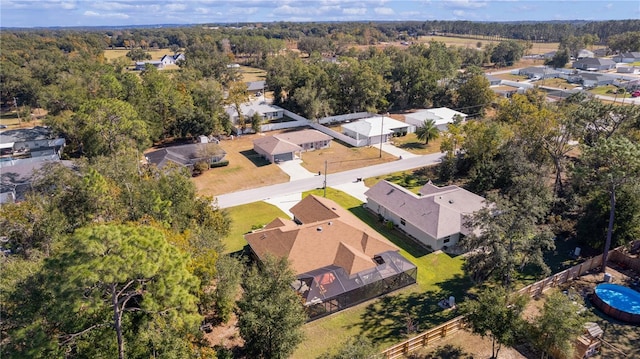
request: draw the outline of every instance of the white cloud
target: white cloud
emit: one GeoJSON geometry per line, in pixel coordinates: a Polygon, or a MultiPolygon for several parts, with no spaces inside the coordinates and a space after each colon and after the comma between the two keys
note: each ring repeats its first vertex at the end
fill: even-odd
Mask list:
{"type": "Polygon", "coordinates": [[[181,3],[176,3],[174,4],[168,4],[164,6],[167,11],[182,11],[186,10],[187,6],[185,4],[181,3]]]}
{"type": "Polygon", "coordinates": [[[611,3],[607,3],[605,7],[608,9],[612,9],[613,8],[613,4],[611,3]]]}
{"type": "Polygon", "coordinates": [[[449,7],[453,8],[462,9],[475,9],[485,7],[487,6],[487,3],[483,1],[465,0],[449,0],[444,3],[444,4],[449,7]]]}
{"type": "Polygon", "coordinates": [[[374,12],[379,15],[394,15],[395,13],[395,11],[391,8],[383,7],[379,7],[374,9],[374,12]]]}
{"type": "Polygon", "coordinates": [[[84,16],[92,17],[111,18],[129,19],[129,15],[121,13],[100,13],[93,11],[88,10],[83,13],[84,16]]]}
{"type": "Polygon", "coordinates": [[[91,4],[91,6],[96,9],[112,11],[113,10],[121,10],[135,8],[136,6],[131,4],[120,2],[95,2],[91,4]]]}
{"type": "Polygon", "coordinates": [[[455,16],[460,17],[464,17],[466,14],[466,12],[462,10],[454,10],[453,13],[455,16]]]}
{"type": "Polygon", "coordinates": [[[201,7],[197,7],[199,8],[195,8],[195,12],[201,14],[208,14],[210,13],[210,9],[201,7]]]}
{"type": "Polygon", "coordinates": [[[364,15],[367,13],[367,9],[365,8],[343,8],[342,11],[343,14],[348,15],[364,15]]]}

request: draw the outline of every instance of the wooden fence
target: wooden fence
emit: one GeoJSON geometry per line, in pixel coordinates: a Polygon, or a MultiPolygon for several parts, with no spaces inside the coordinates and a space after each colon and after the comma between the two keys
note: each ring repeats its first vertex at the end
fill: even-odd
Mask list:
{"type": "Polygon", "coordinates": [[[382,352],[384,358],[389,359],[400,358],[416,350],[428,345],[462,329],[464,325],[464,316],[459,316],[443,324],[428,330],[406,341],[393,346],[382,352]]]}
{"type": "Polygon", "coordinates": [[[609,257],[612,262],[616,262],[617,264],[627,268],[633,269],[636,273],[640,273],[640,258],[635,258],[628,256],[624,253],[616,250],[610,252],[609,257]]]}
{"type": "MultiPolygon", "coordinates": [[[[385,359],[389,359],[400,358],[410,353],[460,330],[464,327],[464,316],[459,316],[437,327],[428,330],[406,341],[393,346],[385,350],[381,353],[385,359]]],[[[602,265],[602,255],[599,255],[577,265],[520,289],[517,293],[523,293],[532,297],[540,295],[549,289],[574,279],[602,265]]],[[[610,256],[611,260],[614,261],[614,257],[610,256]]]]}

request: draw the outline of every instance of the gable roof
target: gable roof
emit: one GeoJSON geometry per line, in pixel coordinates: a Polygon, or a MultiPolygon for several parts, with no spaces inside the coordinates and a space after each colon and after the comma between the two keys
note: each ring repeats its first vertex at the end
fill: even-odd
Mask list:
{"type": "Polygon", "coordinates": [[[331,140],[332,137],[316,130],[308,129],[298,131],[286,132],[266,137],[259,138],[253,141],[254,146],[259,148],[271,155],[294,152],[303,150],[302,145],[308,143],[331,140]]]}
{"type": "Polygon", "coordinates": [[[365,224],[348,211],[340,207],[334,202],[325,198],[309,195],[303,199],[289,210],[294,214],[295,221],[279,218],[274,220],[261,230],[246,234],[245,238],[256,255],[262,260],[267,254],[288,258],[296,274],[306,273],[321,268],[332,266],[341,267],[349,276],[376,267],[377,263],[372,259],[377,255],[389,251],[398,252],[398,248],[365,224]]]}
{"type": "Polygon", "coordinates": [[[253,141],[254,147],[258,147],[267,153],[271,155],[276,155],[280,154],[293,152],[302,151],[302,147],[290,142],[281,140],[273,136],[268,136],[266,137],[261,137],[253,141]]]}
{"type": "Polygon", "coordinates": [[[468,234],[472,231],[464,227],[465,217],[483,208],[485,204],[484,198],[456,186],[437,187],[430,182],[423,186],[419,191],[420,195],[415,194],[402,187],[387,181],[380,181],[366,192],[365,195],[394,213],[435,239],[441,238],[458,233],[468,234]]]}
{"type": "Polygon", "coordinates": [[[348,123],[342,125],[343,129],[348,129],[364,136],[371,137],[379,136],[382,134],[392,134],[397,129],[409,127],[409,124],[394,119],[386,116],[376,116],[374,117],[364,118],[354,122],[348,123]]]}
{"type": "Polygon", "coordinates": [[[41,126],[37,126],[32,128],[25,128],[13,129],[7,130],[0,132],[0,143],[4,144],[9,143],[32,141],[39,140],[54,139],[55,137],[49,127],[41,126]]]}
{"type": "Polygon", "coordinates": [[[168,147],[148,153],[145,156],[148,161],[160,168],[171,162],[184,166],[190,166],[201,160],[208,160],[212,158],[217,158],[217,160],[221,160],[227,153],[215,143],[197,143],[195,144],[190,144],[168,147]]]}
{"type": "Polygon", "coordinates": [[[264,89],[266,85],[266,81],[250,81],[252,82],[247,82],[247,91],[255,91],[262,90],[264,89]]]}
{"type": "Polygon", "coordinates": [[[615,66],[616,63],[613,60],[604,58],[582,58],[574,62],[574,68],[576,64],[577,65],[583,64],[588,65],[595,65],[600,66],[604,65],[615,66]]]}
{"type": "Polygon", "coordinates": [[[454,116],[459,115],[464,119],[469,115],[444,107],[436,108],[421,110],[405,115],[405,119],[408,118],[412,119],[416,121],[423,122],[428,119],[433,119],[436,125],[441,125],[451,123],[453,122],[454,116]]]}

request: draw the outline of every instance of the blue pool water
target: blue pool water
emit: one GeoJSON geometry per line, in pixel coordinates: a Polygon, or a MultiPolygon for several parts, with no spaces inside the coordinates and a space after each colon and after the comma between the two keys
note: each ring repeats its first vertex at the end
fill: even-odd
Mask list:
{"type": "Polygon", "coordinates": [[[625,312],[633,314],[640,314],[640,293],[630,288],[620,285],[604,283],[606,284],[601,284],[596,287],[595,292],[600,299],[611,306],[625,312]]]}

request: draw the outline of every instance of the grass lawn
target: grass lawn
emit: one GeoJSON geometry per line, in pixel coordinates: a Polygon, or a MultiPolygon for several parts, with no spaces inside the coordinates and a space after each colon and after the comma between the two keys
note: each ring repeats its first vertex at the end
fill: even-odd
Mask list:
{"type": "MultiPolygon", "coordinates": [[[[615,92],[619,89],[615,86],[611,85],[608,85],[604,86],[599,86],[589,90],[589,92],[595,94],[600,95],[604,95],[614,97],[616,97],[616,93],[615,92]]],[[[632,96],[628,93],[621,93],[617,95],[617,99],[618,98],[629,98],[632,96]]]]}
{"type": "MultiPolygon", "coordinates": [[[[439,41],[443,42],[448,46],[458,46],[472,48],[477,48],[477,43],[481,42],[483,49],[487,43],[499,44],[500,40],[480,39],[476,37],[466,36],[461,35],[455,36],[429,36],[421,36],[419,40],[421,42],[439,41]]],[[[531,50],[527,50],[528,53],[535,54],[543,54],[549,52],[558,50],[560,44],[556,42],[554,43],[533,43],[531,50]]],[[[501,40],[507,40],[506,38],[501,40]]]]}
{"type": "MultiPolygon", "coordinates": [[[[463,293],[470,287],[470,282],[465,278],[461,268],[463,261],[461,257],[453,257],[441,252],[431,253],[410,241],[401,233],[387,228],[372,214],[364,209],[361,202],[345,193],[329,188],[326,196],[346,208],[401,248],[400,253],[418,267],[418,280],[416,285],[405,288],[379,299],[370,301],[307,324],[303,327],[307,338],[297,349],[292,358],[315,358],[325,351],[336,348],[349,337],[357,335],[365,335],[382,349],[406,339],[416,333],[407,333],[407,321],[410,317],[421,331],[455,317],[457,313],[450,311],[444,311],[436,304],[439,300],[450,295],[461,298],[463,293]]],[[[304,193],[303,196],[310,193],[322,195],[321,189],[304,193]]]]}
{"type": "Polygon", "coordinates": [[[223,241],[225,245],[226,254],[241,250],[247,243],[243,236],[246,233],[252,230],[257,226],[261,226],[267,224],[277,217],[290,218],[277,207],[265,202],[256,202],[254,203],[237,206],[226,209],[231,219],[232,223],[229,235],[223,241]]]}
{"type": "Polygon", "coordinates": [[[242,81],[245,82],[260,81],[265,80],[266,76],[266,71],[265,71],[261,69],[247,66],[241,66],[240,71],[242,75],[242,81]]]}
{"type": "Polygon", "coordinates": [[[394,137],[392,140],[393,144],[399,148],[415,154],[422,155],[436,153],[440,153],[440,144],[443,138],[439,137],[434,140],[431,140],[428,145],[423,141],[417,139],[416,133],[411,133],[404,136],[398,137],[394,137]]]}
{"type": "Polygon", "coordinates": [[[527,76],[521,75],[516,75],[509,73],[505,73],[501,74],[496,74],[491,76],[505,80],[514,81],[520,81],[527,80],[527,76]]]}
{"type": "Polygon", "coordinates": [[[543,86],[553,87],[556,88],[570,89],[580,86],[577,84],[573,84],[568,82],[564,79],[558,78],[554,78],[550,79],[546,79],[537,81],[536,84],[543,86]]]}
{"type": "Polygon", "coordinates": [[[253,149],[253,139],[257,138],[261,135],[243,135],[232,140],[224,140],[220,142],[220,146],[227,152],[226,159],[229,160],[229,165],[225,167],[213,168],[192,179],[200,194],[213,196],[251,188],[286,182],[289,180],[289,176],[285,173],[276,165],[270,163],[259,156],[253,149]]]}

